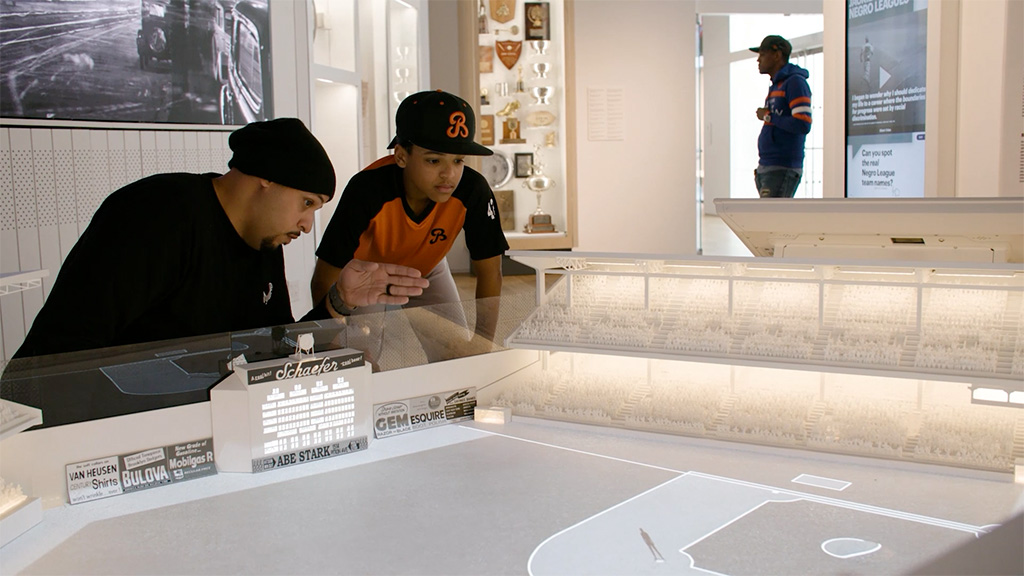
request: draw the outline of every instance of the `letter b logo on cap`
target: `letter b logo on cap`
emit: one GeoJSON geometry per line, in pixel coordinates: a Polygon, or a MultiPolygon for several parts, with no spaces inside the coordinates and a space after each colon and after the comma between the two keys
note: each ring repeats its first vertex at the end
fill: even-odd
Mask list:
{"type": "Polygon", "coordinates": [[[448,138],[465,138],[469,136],[469,131],[466,122],[465,114],[459,110],[451,114],[449,118],[449,127],[447,131],[448,138]]]}

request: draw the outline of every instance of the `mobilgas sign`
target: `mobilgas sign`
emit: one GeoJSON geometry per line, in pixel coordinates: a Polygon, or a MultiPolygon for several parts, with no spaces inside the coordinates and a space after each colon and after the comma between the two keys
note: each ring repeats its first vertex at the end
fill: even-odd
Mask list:
{"type": "Polygon", "coordinates": [[[291,358],[283,358],[275,365],[248,372],[247,381],[249,385],[275,381],[287,380],[320,375],[349,368],[361,366],[365,363],[363,353],[354,354],[350,352],[334,356],[326,356],[303,359],[297,361],[291,358]]]}
{"type": "Polygon", "coordinates": [[[374,406],[374,434],[377,439],[472,418],[476,404],[475,388],[471,387],[454,391],[387,403],[374,406]]]}

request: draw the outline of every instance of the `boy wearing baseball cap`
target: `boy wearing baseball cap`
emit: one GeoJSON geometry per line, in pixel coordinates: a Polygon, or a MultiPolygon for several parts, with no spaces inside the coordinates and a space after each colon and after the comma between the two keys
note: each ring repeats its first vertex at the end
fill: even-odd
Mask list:
{"type": "MultiPolygon", "coordinates": [[[[398,264],[418,269],[430,283],[420,296],[411,297],[408,306],[423,306],[459,302],[459,294],[445,258],[460,231],[465,229],[465,237],[477,278],[475,295],[478,301],[501,296],[501,257],[508,248],[492,191],[482,175],[465,165],[465,156],[490,155],[492,151],[475,142],[475,115],[467,101],[444,91],[424,91],[406,97],[396,113],[396,135],[388,147],[395,151],[350,178],[316,253],[318,257],[311,286],[314,303],[325,297],[346,263],[352,259],[398,264]]],[[[496,307],[477,305],[476,334],[492,340],[497,322],[496,307]]]]}

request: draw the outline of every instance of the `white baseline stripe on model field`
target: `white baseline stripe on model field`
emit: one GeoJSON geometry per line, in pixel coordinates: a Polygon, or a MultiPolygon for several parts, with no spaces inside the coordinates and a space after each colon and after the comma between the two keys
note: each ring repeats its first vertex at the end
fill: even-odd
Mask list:
{"type": "MultiPolygon", "coordinates": [[[[462,425],[461,427],[471,429],[486,434],[571,452],[680,474],[709,479],[731,484],[768,491],[774,494],[782,494],[809,501],[872,514],[971,533],[977,536],[985,532],[983,527],[916,514],[865,504],[807,493],[730,478],[690,471],[684,471],[600,454],[489,431],[462,425]]],[[[653,489],[659,488],[675,480],[674,479],[653,489]]],[[[616,508],[629,501],[617,504],[616,508]]],[[[648,490],[644,494],[652,492],[648,490]]]]}

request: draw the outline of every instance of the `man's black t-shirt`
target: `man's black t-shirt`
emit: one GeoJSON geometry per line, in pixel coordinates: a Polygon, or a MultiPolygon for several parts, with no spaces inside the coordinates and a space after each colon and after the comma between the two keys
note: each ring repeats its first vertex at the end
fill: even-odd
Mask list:
{"type": "Polygon", "coordinates": [[[250,248],[236,232],[218,200],[212,182],[215,174],[158,174],[128,185],[111,194],[103,203],[61,267],[54,285],[16,357],[26,357],[293,323],[285,276],[283,250],[262,251],[250,248]]]}

